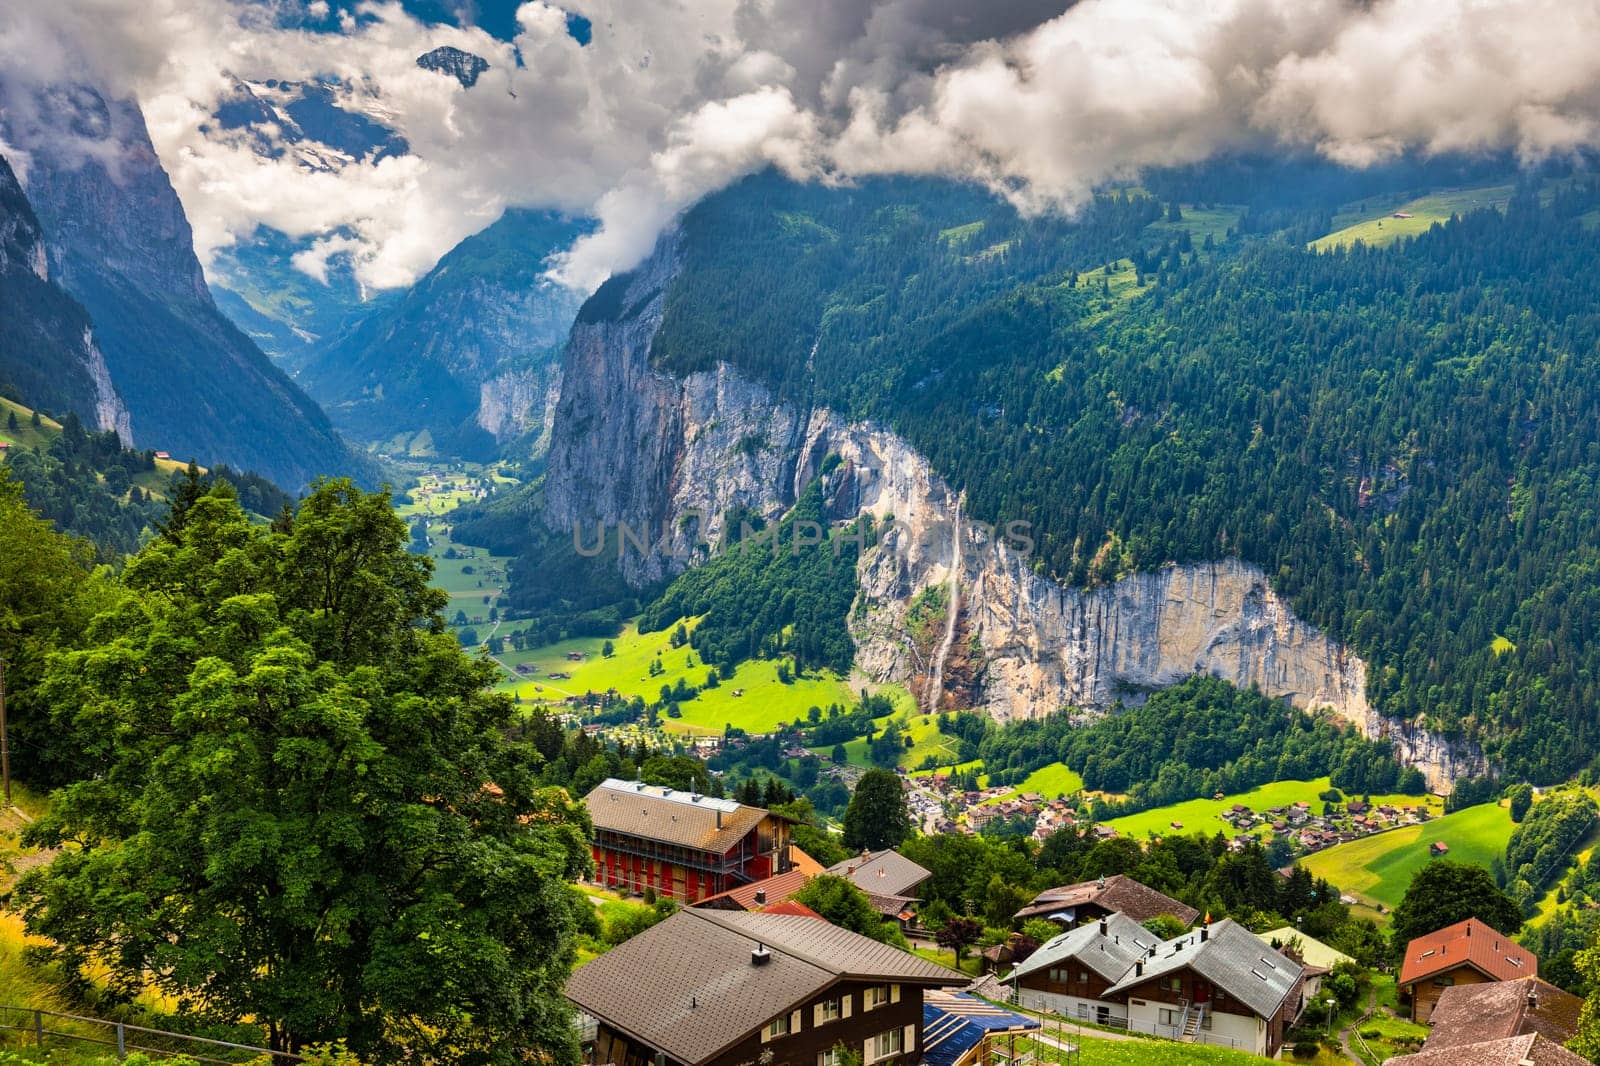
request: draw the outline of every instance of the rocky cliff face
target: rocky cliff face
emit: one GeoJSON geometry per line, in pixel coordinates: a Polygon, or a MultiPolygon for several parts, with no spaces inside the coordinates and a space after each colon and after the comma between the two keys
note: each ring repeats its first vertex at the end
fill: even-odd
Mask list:
{"type": "Polygon", "coordinates": [[[129,100],[107,100],[91,88],[69,86],[38,90],[0,84],[0,123],[7,141],[30,154],[25,194],[38,216],[46,240],[51,277],[87,311],[104,365],[99,369],[125,401],[139,446],[165,449],[178,456],[258,471],[293,490],[319,474],[372,474],[369,465],[346,450],[321,411],[215,308],[192,245],[192,234],[181,205],[153,149],[137,104],[129,100]]]}
{"type": "Polygon", "coordinates": [[[981,706],[1001,722],[1050,713],[1068,704],[1101,709],[1202,671],[1282,697],[1303,708],[1327,708],[1373,736],[1389,736],[1436,788],[1484,767],[1480,753],[1378,715],[1365,700],[1366,663],[1292,613],[1259,569],[1232,558],[1135,574],[1090,590],[1065,587],[1033,571],[1026,528],[991,528],[962,518],[958,496],[906,441],[878,426],[845,420],[826,408],[796,409],[726,366],[678,379],[650,366],[650,346],[678,258],[670,236],[640,269],[610,282],[581,313],[567,348],[545,490],[547,524],[593,545],[596,526],[635,531],[617,557],[623,577],[638,587],[677,573],[722,535],[730,510],[747,509],[772,520],[789,508],[810,480],[821,476],[831,520],[871,514],[886,532],[858,564],[859,595],[850,620],[859,670],[873,680],[907,682],[924,707],[981,706]],[[935,639],[914,632],[907,615],[914,600],[928,589],[940,590],[945,611],[935,639]]]}
{"type": "Polygon", "coordinates": [[[125,404],[113,383],[85,311],[52,281],[43,233],[13,171],[6,161],[0,158],[0,337],[0,387],[25,405],[60,415],[70,411],[98,430],[115,430],[126,445],[132,441],[130,418],[125,404]]]}
{"type": "Polygon", "coordinates": [[[360,439],[385,442],[400,432],[428,432],[440,453],[489,459],[516,441],[527,440],[526,451],[540,453],[547,441],[560,379],[559,353],[580,302],[574,293],[542,277],[546,257],[582,231],[577,223],[544,213],[510,211],[490,227],[458,245],[409,291],[376,311],[320,349],[299,376],[343,430],[360,439]]]}

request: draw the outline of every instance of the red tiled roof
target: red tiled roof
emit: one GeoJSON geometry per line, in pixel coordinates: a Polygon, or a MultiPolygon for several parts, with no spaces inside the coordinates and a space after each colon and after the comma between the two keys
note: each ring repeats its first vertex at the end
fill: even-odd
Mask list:
{"type": "Polygon", "coordinates": [[[694,906],[709,906],[724,905],[723,909],[755,910],[787,900],[800,891],[811,878],[799,868],[739,887],[699,900],[694,906]],[[757,893],[764,893],[763,902],[757,902],[757,893]]]}
{"type": "Polygon", "coordinates": [[[1407,945],[1399,979],[1402,987],[1467,964],[1494,980],[1510,980],[1537,975],[1538,958],[1503,934],[1475,918],[1470,919],[1415,939],[1407,945]]]}
{"type": "Polygon", "coordinates": [[[805,905],[793,899],[788,899],[762,909],[762,913],[769,914],[793,915],[824,920],[821,915],[805,905]]]}

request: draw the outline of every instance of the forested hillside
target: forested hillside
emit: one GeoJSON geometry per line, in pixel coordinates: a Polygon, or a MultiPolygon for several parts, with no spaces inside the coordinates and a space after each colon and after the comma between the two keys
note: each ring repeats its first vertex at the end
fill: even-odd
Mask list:
{"type": "MultiPolygon", "coordinates": [[[[684,222],[684,267],[672,284],[652,354],[660,366],[681,374],[727,360],[793,399],[880,421],[904,435],[965,493],[975,519],[1032,522],[1040,566],[1067,583],[1090,584],[1164,563],[1237,555],[1262,567],[1302,616],[1334,633],[1370,662],[1369,697],[1382,712],[1480,740],[1508,772],[1548,780],[1588,763],[1600,743],[1592,709],[1600,699],[1594,505],[1600,472],[1595,261],[1600,237],[1590,223],[1600,192],[1582,181],[1530,179],[1504,212],[1482,211],[1386,249],[1313,254],[1303,246],[1331,216],[1332,203],[1249,213],[1164,203],[1135,191],[1100,197],[1077,221],[1023,220],[974,191],[889,181],[846,191],[800,188],[764,176],[701,204],[684,222]]],[[[603,289],[585,314],[605,313],[603,289]]]]}

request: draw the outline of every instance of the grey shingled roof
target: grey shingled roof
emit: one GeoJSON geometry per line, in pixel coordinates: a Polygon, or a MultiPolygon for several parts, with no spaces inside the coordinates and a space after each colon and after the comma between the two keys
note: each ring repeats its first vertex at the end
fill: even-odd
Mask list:
{"type": "Polygon", "coordinates": [[[1149,980],[1189,967],[1263,1018],[1269,1017],[1280,1008],[1304,969],[1301,965],[1264,944],[1249,932],[1228,919],[1210,925],[1209,934],[1203,942],[1200,929],[1160,944],[1155,957],[1146,960],[1142,974],[1129,973],[1107,993],[1124,992],[1149,980]]]}
{"type": "Polygon", "coordinates": [[[1012,976],[1023,976],[1071,961],[1079,962],[1108,981],[1119,982],[1149,950],[1161,944],[1160,938],[1120,912],[1107,916],[1104,935],[1099,921],[1092,922],[1060,934],[1048,941],[1018,966],[1012,976]]]}
{"type": "Polygon", "coordinates": [[[716,853],[724,853],[769,815],[766,810],[694,793],[608,778],[588,794],[585,801],[596,829],[602,829],[716,853]]]}
{"type": "Polygon", "coordinates": [[[896,851],[890,849],[851,858],[827,868],[827,874],[847,877],[868,894],[887,897],[906,897],[932,876],[931,872],[896,851]]]}
{"type": "Polygon", "coordinates": [[[566,995],[579,1008],[678,1061],[691,1064],[703,1062],[847,976],[939,987],[963,984],[967,977],[812,917],[796,915],[683,910],[577,969],[567,983],[566,995]],[[764,944],[772,954],[765,965],[752,965],[752,950],[764,944]]]}

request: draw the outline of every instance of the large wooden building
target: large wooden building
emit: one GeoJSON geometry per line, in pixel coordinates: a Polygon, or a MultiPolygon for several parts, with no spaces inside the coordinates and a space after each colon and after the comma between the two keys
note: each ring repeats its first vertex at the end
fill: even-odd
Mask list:
{"type": "Polygon", "coordinates": [[[1211,924],[1164,942],[1127,916],[1116,912],[1061,934],[1040,947],[1012,975],[1020,1005],[1087,1021],[1178,1040],[1228,1046],[1271,1057],[1281,1048],[1285,1032],[1303,1010],[1305,967],[1229,920],[1211,924]]]}
{"type": "Polygon", "coordinates": [[[732,1066],[760,1062],[783,1066],[838,1066],[845,1053],[857,1055],[864,1066],[920,1063],[924,1053],[924,990],[966,984],[967,977],[809,915],[690,909],[680,911],[576,970],[566,985],[566,996],[595,1023],[586,1062],[619,1066],[732,1066]]]}
{"type": "Polygon", "coordinates": [[[1124,875],[1115,875],[1050,889],[1040,894],[1016,915],[1017,919],[1046,918],[1068,927],[1094,922],[1113,913],[1120,913],[1139,923],[1161,915],[1171,915],[1188,927],[1201,916],[1196,909],[1124,875]]]}
{"type": "Polygon", "coordinates": [[[790,867],[790,827],[788,821],[764,809],[686,791],[608,778],[585,798],[595,830],[593,849],[596,881],[609,888],[641,894],[648,888],[658,895],[690,904],[787,871],[790,867]]]}
{"type": "Polygon", "coordinates": [[[1453,987],[1537,977],[1538,958],[1507,936],[1474,917],[1410,941],[1406,948],[1398,981],[1400,993],[1411,1003],[1413,1021],[1430,1025],[1435,1007],[1446,990],[1453,987]]]}

